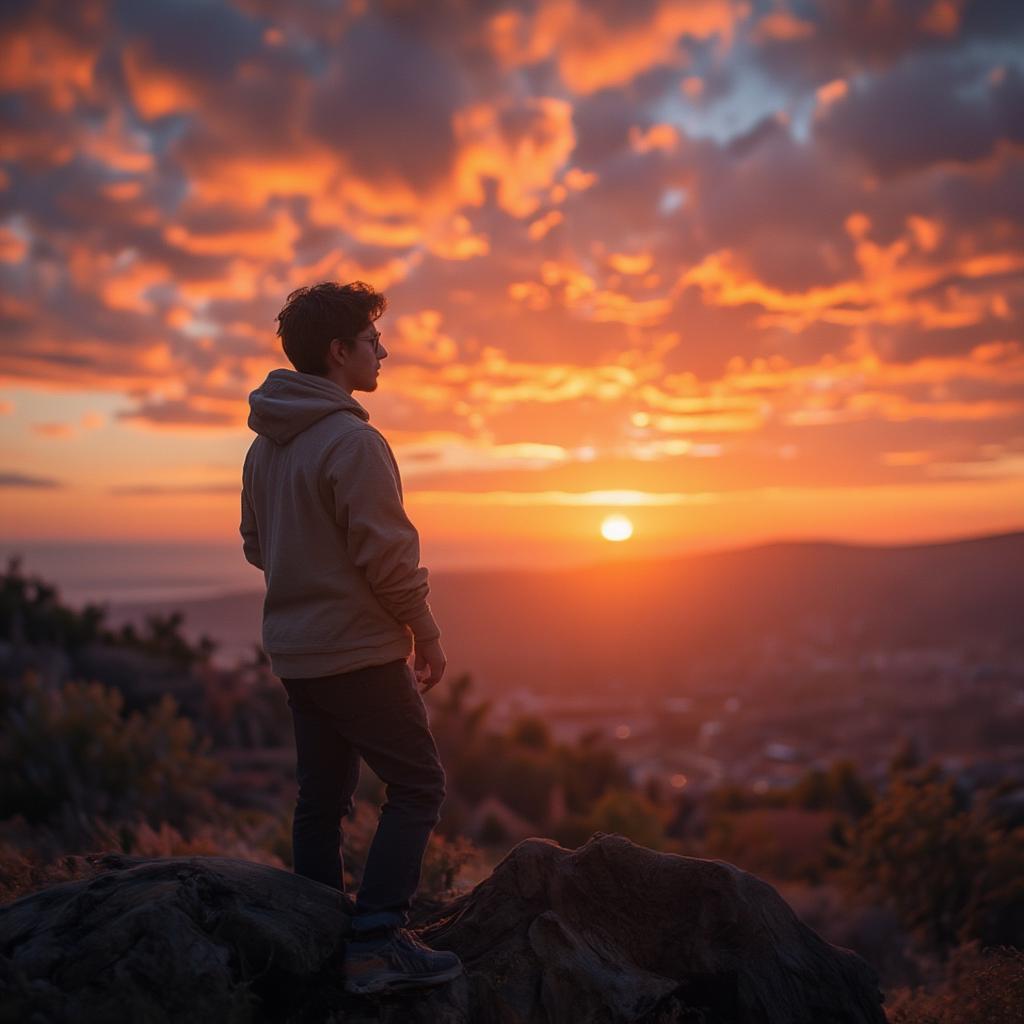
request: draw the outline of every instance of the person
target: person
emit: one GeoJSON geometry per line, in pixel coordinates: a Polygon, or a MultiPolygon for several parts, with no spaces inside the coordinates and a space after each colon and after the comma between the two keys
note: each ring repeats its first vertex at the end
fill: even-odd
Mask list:
{"type": "Polygon", "coordinates": [[[446,781],[421,696],[439,683],[447,667],[439,630],[428,603],[428,570],[420,565],[419,535],[404,510],[400,470],[391,448],[352,393],[376,391],[382,362],[388,355],[375,324],[386,309],[386,298],[362,281],[343,285],[326,282],[292,291],[278,317],[278,337],[294,370],[276,368],[250,396],[249,427],[256,432],[243,465],[240,528],[245,559],[264,571],[263,645],[273,670],[285,687],[294,723],[298,789],[292,829],[294,872],[344,892],[341,817],[350,814],[362,759],[385,782],[386,794],[354,907],[343,960],[346,990],[363,993],[444,983],[462,972],[457,955],[424,946],[406,927],[428,840],[439,819],[446,781]]]}

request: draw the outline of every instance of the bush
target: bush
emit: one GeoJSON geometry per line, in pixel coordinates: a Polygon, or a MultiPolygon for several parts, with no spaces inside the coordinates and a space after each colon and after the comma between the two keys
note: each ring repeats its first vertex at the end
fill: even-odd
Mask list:
{"type": "Polygon", "coordinates": [[[533,749],[543,751],[548,749],[552,746],[550,731],[545,721],[537,716],[526,716],[517,720],[511,728],[509,736],[513,743],[533,749]]]}
{"type": "Polygon", "coordinates": [[[422,894],[435,897],[442,896],[452,891],[459,875],[463,868],[478,861],[480,854],[475,845],[463,836],[450,841],[435,832],[430,838],[423,862],[420,884],[418,890],[422,894]]]}
{"type": "Polygon", "coordinates": [[[940,950],[976,939],[988,944],[1024,943],[1024,828],[1005,828],[992,818],[985,793],[976,797],[972,806],[935,767],[893,776],[887,792],[851,831],[840,875],[852,892],[876,898],[893,907],[905,927],[925,943],[940,950]]]}
{"type": "Polygon", "coordinates": [[[613,833],[623,835],[635,843],[656,850],[662,848],[664,837],[664,826],[657,808],[644,796],[627,790],[615,789],[605,793],[588,815],[569,816],[554,829],[554,837],[563,845],[574,848],[582,844],[595,832],[613,833]]]}
{"type": "Polygon", "coordinates": [[[869,811],[874,802],[874,794],[870,786],[861,779],[853,762],[846,759],[838,759],[830,765],[827,772],[816,769],[809,771],[791,788],[789,796],[792,802],[806,810],[819,811],[823,810],[838,812],[857,820],[869,811]]]}
{"type": "MultiPolygon", "coordinates": [[[[463,837],[447,838],[435,831],[430,837],[423,861],[418,892],[431,896],[438,896],[452,889],[462,868],[476,860],[480,853],[471,841],[463,837]]],[[[370,802],[356,798],[352,815],[342,821],[343,838],[342,851],[346,890],[350,891],[360,883],[364,873],[367,856],[379,823],[379,808],[370,802]]]]}
{"type": "Polygon", "coordinates": [[[90,877],[97,873],[97,869],[81,855],[67,855],[53,858],[34,849],[25,849],[19,844],[0,840],[0,904],[6,904],[31,893],[55,884],[90,877]]]}
{"type": "Polygon", "coordinates": [[[827,812],[805,810],[795,807],[773,808],[769,807],[735,812],[718,812],[710,819],[703,851],[704,856],[728,861],[747,871],[777,880],[800,880],[819,883],[824,877],[832,818],[827,812]]]}
{"type": "Polygon", "coordinates": [[[194,816],[208,816],[217,804],[209,789],[221,767],[205,755],[206,742],[196,743],[194,725],[177,714],[177,702],[168,694],[144,713],[123,714],[123,697],[119,691],[96,683],[71,683],[51,691],[30,674],[19,681],[0,680],[3,728],[0,737],[0,819],[20,815],[30,824],[46,824],[60,831],[69,846],[77,846],[94,835],[97,821],[111,825],[142,820],[157,828],[163,822],[183,829],[194,816]]]}
{"type": "Polygon", "coordinates": [[[890,1024],[1018,1024],[1024,1004],[1024,951],[1007,947],[982,948],[974,941],[958,948],[950,960],[945,983],[939,992],[931,993],[920,990],[901,989],[889,994],[886,1001],[890,1024]]]}
{"type": "Polygon", "coordinates": [[[5,573],[0,573],[0,639],[18,644],[54,646],[72,652],[101,638],[104,612],[99,606],[88,604],[80,613],[61,605],[58,589],[35,577],[27,577],[22,574],[20,558],[11,558],[5,573]]]}

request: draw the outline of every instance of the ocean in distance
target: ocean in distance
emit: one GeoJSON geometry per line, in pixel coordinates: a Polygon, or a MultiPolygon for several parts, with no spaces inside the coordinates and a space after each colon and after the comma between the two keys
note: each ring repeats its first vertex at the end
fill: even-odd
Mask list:
{"type": "Polygon", "coordinates": [[[246,591],[261,591],[264,585],[262,573],[244,560],[240,544],[214,543],[131,543],[21,542],[3,541],[0,547],[5,572],[11,558],[20,558],[23,575],[38,577],[57,588],[63,600],[77,609],[88,603],[117,605],[199,599],[246,591]]]}

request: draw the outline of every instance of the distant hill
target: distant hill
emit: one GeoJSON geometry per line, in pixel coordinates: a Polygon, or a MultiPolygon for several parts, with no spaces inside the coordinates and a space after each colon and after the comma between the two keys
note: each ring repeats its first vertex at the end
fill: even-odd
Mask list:
{"type": "MultiPolygon", "coordinates": [[[[480,571],[432,574],[431,604],[442,627],[451,671],[469,670],[488,688],[523,685],[579,688],[612,680],[630,681],[643,690],[668,685],[686,661],[733,657],[743,661],[802,642],[847,652],[913,647],[996,647],[1024,652],[1024,532],[896,548],[819,542],[780,543],[653,562],[622,563],[553,571],[480,571]]],[[[245,593],[175,604],[186,614],[186,633],[208,632],[234,654],[258,642],[262,594],[245,593]]],[[[111,608],[114,623],[171,607],[161,604],[111,608]]]]}

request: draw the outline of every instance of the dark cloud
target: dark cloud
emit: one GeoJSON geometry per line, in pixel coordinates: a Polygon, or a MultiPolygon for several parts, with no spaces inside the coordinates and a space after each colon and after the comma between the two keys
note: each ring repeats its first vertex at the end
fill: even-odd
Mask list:
{"type": "Polygon", "coordinates": [[[1024,143],[1024,76],[1015,68],[996,69],[989,65],[965,64],[961,61],[932,59],[905,63],[888,74],[853,85],[848,95],[832,103],[815,128],[816,138],[841,156],[855,156],[878,174],[886,177],[918,170],[940,162],[974,163],[991,155],[1001,141],[1024,143]]]}
{"type": "Polygon", "coordinates": [[[808,28],[805,32],[770,31],[771,21],[761,23],[762,18],[778,17],[779,7],[762,0],[751,23],[756,44],[756,56],[773,77],[800,86],[812,86],[863,72],[878,72],[895,64],[907,54],[960,50],[967,39],[1004,42],[1021,38],[1024,27],[1021,5],[998,0],[966,0],[962,21],[954,5],[942,5],[930,0],[880,0],[868,4],[860,0],[795,0],[783,9],[808,28]]]}
{"type": "MultiPolygon", "coordinates": [[[[987,0],[968,4],[958,29],[929,2],[756,4],[749,19],[711,3],[708,25],[675,19],[662,35],[648,32],[668,8],[658,3],[588,5],[587,33],[562,24],[535,35],[541,3],[383,3],[352,6],[158,2],[119,5],[89,24],[76,6],[26,5],[0,28],[6,37],[31,29],[53,60],[45,75],[13,62],[0,80],[0,112],[10,125],[0,149],[0,322],[8,329],[0,369],[9,380],[104,386],[130,396],[121,421],[172,428],[242,428],[244,395],[264,369],[283,363],[272,320],[290,289],[316,279],[364,277],[386,288],[396,388],[374,400],[407,430],[494,431],[511,444],[531,430],[572,443],[584,434],[610,443],[639,395],[611,406],[590,394],[571,405],[544,401],[551,371],[635,364],[668,333],[678,337],[658,364],[664,375],[718,382],[733,360],[780,357],[799,368],[838,358],[854,343],[903,368],[924,357],[958,358],[987,343],[1019,337],[1024,301],[1012,253],[1021,251],[1022,73],[1009,51],[1023,17],[987,0]],[[403,347],[398,321],[429,310],[467,375],[446,375],[427,339],[403,347]],[[841,78],[850,92],[818,99],[814,87],[841,78]],[[504,49],[494,38],[500,22],[512,27],[504,49]],[[509,388],[508,407],[487,396],[509,388]],[[476,240],[462,249],[444,235],[476,240]],[[485,406],[491,420],[469,422],[485,406]]],[[[793,432],[830,438],[864,480],[888,441],[922,449],[935,423],[889,420],[798,427],[766,418],[763,441],[781,446],[793,432]]],[[[998,440],[1008,423],[994,418],[988,423],[943,425],[967,443],[998,440]]],[[[988,377],[949,392],[958,402],[979,402],[1002,387],[988,377]]],[[[921,407],[930,397],[916,383],[902,391],[921,407]]]]}
{"type": "Polygon", "coordinates": [[[637,112],[633,103],[621,91],[605,90],[577,102],[574,108],[573,119],[577,135],[576,147],[573,152],[573,160],[575,164],[586,169],[602,166],[606,161],[627,147],[630,127],[637,123],[637,112]]]}
{"type": "Polygon", "coordinates": [[[238,413],[201,408],[188,399],[163,400],[159,399],[141,401],[134,409],[118,412],[116,417],[120,420],[146,423],[157,426],[240,427],[238,413]]]}
{"type": "Polygon", "coordinates": [[[383,21],[367,20],[357,23],[345,37],[335,60],[336,72],[324,78],[312,103],[310,132],[334,148],[344,151],[350,165],[367,180],[399,178],[412,188],[428,188],[448,175],[456,150],[451,118],[464,98],[458,73],[450,60],[424,40],[383,21]]]}
{"type": "Polygon", "coordinates": [[[146,61],[188,77],[205,82],[223,84],[233,77],[240,63],[262,49],[263,26],[245,15],[232,5],[201,0],[148,0],[144,3],[136,3],[131,0],[118,0],[114,7],[114,20],[127,43],[141,43],[146,61]]]}
{"type": "Polygon", "coordinates": [[[113,487],[108,489],[109,494],[120,497],[157,496],[171,496],[180,495],[184,496],[217,495],[235,494],[239,492],[240,484],[236,482],[220,484],[164,485],[156,484],[113,487]]]}
{"type": "Polygon", "coordinates": [[[57,489],[65,486],[62,482],[53,478],[35,476],[14,472],[0,472],[0,488],[11,489],[57,489]]]}
{"type": "Polygon", "coordinates": [[[962,38],[1008,43],[1024,38],[1024,5],[1017,3],[1008,3],[1004,0],[970,0],[965,6],[962,24],[962,38]]]}

